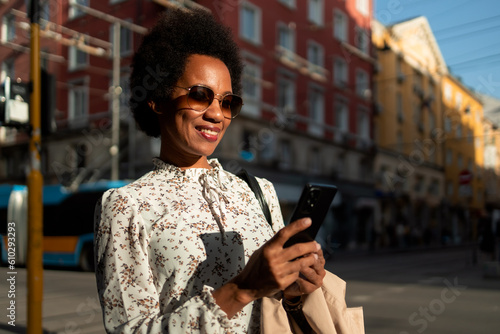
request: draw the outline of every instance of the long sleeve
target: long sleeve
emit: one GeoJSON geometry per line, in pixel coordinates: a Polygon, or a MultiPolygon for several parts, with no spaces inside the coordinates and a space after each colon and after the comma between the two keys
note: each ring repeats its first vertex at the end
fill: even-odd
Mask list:
{"type": "Polygon", "coordinates": [[[270,204],[273,218],[273,228],[266,221],[258,202],[244,181],[222,170],[217,161],[213,162],[213,169],[190,169],[183,171],[157,160],[157,169],[124,187],[106,192],[96,207],[95,224],[95,244],[97,285],[106,330],[111,333],[260,333],[260,301],[251,302],[230,319],[215,302],[212,293],[242,271],[251,255],[268,240],[283,224],[276,195],[269,181],[261,180],[270,204]]]}
{"type": "Polygon", "coordinates": [[[104,310],[104,321],[106,330],[110,333],[217,333],[224,332],[223,328],[231,325],[227,317],[215,302],[211,293],[213,288],[205,286],[200,294],[187,299],[182,305],[166,313],[161,310],[158,280],[152,272],[148,247],[148,230],[144,227],[143,216],[138,212],[141,207],[125,194],[117,190],[106,193],[97,208],[96,218],[96,258],[97,262],[96,271],[99,296],[104,310]]]}

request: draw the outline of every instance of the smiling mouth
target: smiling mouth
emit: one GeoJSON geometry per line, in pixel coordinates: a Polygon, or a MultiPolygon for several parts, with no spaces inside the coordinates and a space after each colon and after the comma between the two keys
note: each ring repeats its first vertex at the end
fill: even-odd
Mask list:
{"type": "Polygon", "coordinates": [[[219,133],[218,132],[211,130],[203,128],[202,129],[198,129],[200,132],[205,133],[209,135],[215,136],[219,133]]]}

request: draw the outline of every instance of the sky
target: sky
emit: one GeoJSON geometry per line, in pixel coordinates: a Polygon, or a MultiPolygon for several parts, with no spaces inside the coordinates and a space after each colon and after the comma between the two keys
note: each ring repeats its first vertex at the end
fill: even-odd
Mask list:
{"type": "Polygon", "coordinates": [[[419,16],[426,16],[444,59],[451,73],[473,91],[500,99],[500,0],[374,0],[374,17],[386,26],[419,16]]]}

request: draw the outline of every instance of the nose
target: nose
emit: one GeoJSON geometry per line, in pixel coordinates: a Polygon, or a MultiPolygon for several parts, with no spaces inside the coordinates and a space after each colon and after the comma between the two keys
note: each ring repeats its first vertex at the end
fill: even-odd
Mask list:
{"type": "Polygon", "coordinates": [[[211,119],[214,121],[219,122],[224,120],[224,114],[222,110],[222,98],[221,94],[216,94],[211,104],[204,114],[207,118],[211,119]],[[218,98],[217,95],[221,97],[218,98]]]}

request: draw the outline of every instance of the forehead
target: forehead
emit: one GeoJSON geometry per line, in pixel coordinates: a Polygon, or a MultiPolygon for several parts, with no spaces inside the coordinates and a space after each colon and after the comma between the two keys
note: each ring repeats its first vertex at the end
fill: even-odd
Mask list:
{"type": "Polygon", "coordinates": [[[196,55],[198,54],[189,56],[185,68],[184,73],[179,80],[178,84],[183,84],[189,86],[196,84],[203,84],[219,92],[222,91],[231,91],[231,79],[229,71],[226,65],[219,59],[213,57],[202,55],[196,55]]]}

